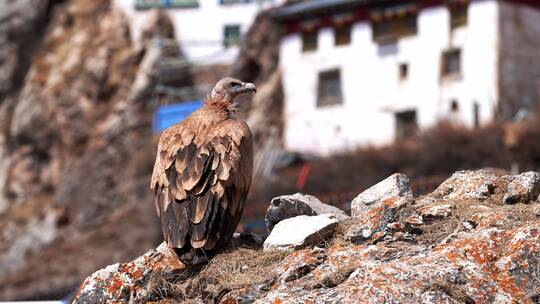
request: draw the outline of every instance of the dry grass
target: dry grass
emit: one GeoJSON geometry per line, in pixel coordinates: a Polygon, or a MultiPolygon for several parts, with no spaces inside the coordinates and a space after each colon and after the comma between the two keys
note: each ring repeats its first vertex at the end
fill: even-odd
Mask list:
{"type": "Polygon", "coordinates": [[[334,233],[334,234],[333,238],[329,241],[330,247],[337,247],[351,245],[350,241],[345,240],[345,236],[350,227],[351,227],[355,224],[355,220],[352,218],[350,218],[343,221],[339,222],[334,233]]]}
{"type": "Polygon", "coordinates": [[[196,298],[208,302],[214,302],[227,292],[231,290],[247,286],[255,286],[267,283],[272,279],[272,271],[289,253],[280,251],[267,252],[263,252],[259,250],[241,248],[217,255],[207,265],[170,277],[165,277],[161,275],[156,275],[150,278],[148,291],[150,291],[147,301],[159,301],[165,299],[173,299],[181,302],[196,298]]]}
{"type": "Polygon", "coordinates": [[[241,248],[215,257],[200,273],[202,276],[212,276],[222,283],[225,288],[230,288],[251,284],[255,285],[263,283],[271,278],[271,272],[277,264],[285,258],[289,253],[281,251],[265,252],[261,252],[260,250],[246,249],[241,248]]]}
{"type": "Polygon", "coordinates": [[[473,298],[467,294],[465,288],[456,284],[452,284],[448,282],[440,280],[440,281],[434,283],[428,290],[439,292],[442,292],[448,295],[452,299],[459,303],[470,304],[474,304],[475,302],[473,298]]]}

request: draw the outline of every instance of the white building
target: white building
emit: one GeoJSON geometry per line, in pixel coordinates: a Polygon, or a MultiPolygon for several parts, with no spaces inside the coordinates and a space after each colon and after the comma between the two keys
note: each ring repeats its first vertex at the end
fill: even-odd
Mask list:
{"type": "Polygon", "coordinates": [[[205,64],[230,64],[235,58],[238,52],[238,45],[259,11],[283,2],[285,0],[114,0],[115,5],[119,6],[130,19],[133,37],[136,41],[139,37],[143,26],[149,16],[151,8],[162,8],[166,10],[175,26],[175,34],[183,52],[187,59],[196,63],[205,64]]]}
{"type": "Polygon", "coordinates": [[[472,127],[490,122],[497,118],[508,119],[522,107],[533,108],[538,101],[538,86],[540,79],[540,1],[467,0],[427,0],[405,1],[369,0],[315,0],[288,6],[277,10],[273,16],[287,28],[280,47],[280,68],[282,73],[285,97],[285,126],[284,139],[286,148],[297,152],[325,155],[366,144],[378,145],[413,135],[420,129],[432,126],[441,120],[450,120],[472,127]]]}

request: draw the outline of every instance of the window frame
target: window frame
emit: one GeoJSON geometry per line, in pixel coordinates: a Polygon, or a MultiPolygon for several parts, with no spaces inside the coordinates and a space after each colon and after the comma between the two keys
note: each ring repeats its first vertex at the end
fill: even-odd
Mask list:
{"type": "Polygon", "coordinates": [[[409,63],[407,62],[400,62],[398,67],[399,71],[399,80],[402,81],[406,81],[409,77],[409,63]]]}
{"type": "Polygon", "coordinates": [[[441,72],[440,70],[441,79],[445,80],[448,79],[458,79],[462,77],[463,59],[462,61],[463,53],[462,48],[449,48],[451,49],[444,50],[441,55],[441,72]],[[449,63],[453,55],[455,56],[457,53],[458,65],[457,70],[449,68],[449,63]]]}
{"type": "Polygon", "coordinates": [[[241,4],[247,4],[253,2],[252,0],[219,0],[219,4],[225,6],[241,4]]]}
{"type": "Polygon", "coordinates": [[[336,24],[333,26],[334,42],[334,46],[343,46],[350,45],[352,42],[352,24],[350,23],[345,23],[341,24],[336,24]],[[338,39],[338,37],[347,37],[344,39],[338,39]],[[339,35],[340,33],[345,35],[339,35]],[[337,32],[339,31],[344,31],[342,32],[337,32]]]}
{"type": "Polygon", "coordinates": [[[318,48],[318,40],[319,33],[318,28],[313,28],[315,29],[306,30],[302,30],[301,33],[302,51],[303,53],[307,53],[316,51],[318,48]],[[311,39],[313,40],[308,40],[311,39]]]}
{"type": "Polygon", "coordinates": [[[223,47],[227,49],[241,44],[242,38],[241,25],[239,24],[225,24],[223,28],[223,47]],[[226,34],[228,34],[227,30],[230,29],[237,29],[238,33],[238,37],[233,40],[233,39],[226,34]]]}
{"type": "Polygon", "coordinates": [[[321,108],[343,105],[344,102],[342,85],[341,68],[334,68],[321,71],[318,74],[317,92],[317,96],[316,107],[321,108]],[[324,82],[337,81],[337,94],[334,96],[329,96],[327,88],[324,82]]]}
{"type": "Polygon", "coordinates": [[[413,138],[417,136],[419,130],[418,119],[418,113],[417,109],[410,109],[401,111],[394,113],[395,121],[395,140],[404,140],[413,138]],[[410,114],[412,114],[413,119],[409,122],[404,120],[403,117],[410,114]]]}
{"type": "Polygon", "coordinates": [[[468,11],[469,5],[468,1],[463,3],[451,3],[448,5],[450,24],[450,29],[453,30],[458,29],[456,28],[464,27],[468,25],[468,11]]]}
{"type": "Polygon", "coordinates": [[[383,17],[379,19],[371,21],[372,35],[373,40],[377,43],[381,44],[393,42],[399,39],[407,37],[416,35],[418,32],[418,14],[415,12],[410,12],[401,17],[399,16],[383,17]],[[388,28],[383,30],[382,28],[385,24],[388,28]],[[411,24],[410,21],[414,21],[411,24]]]}
{"type": "Polygon", "coordinates": [[[151,0],[153,1],[145,0],[135,0],[135,10],[144,10],[156,8],[169,9],[177,8],[181,9],[198,8],[199,6],[199,0],[151,0]]]}

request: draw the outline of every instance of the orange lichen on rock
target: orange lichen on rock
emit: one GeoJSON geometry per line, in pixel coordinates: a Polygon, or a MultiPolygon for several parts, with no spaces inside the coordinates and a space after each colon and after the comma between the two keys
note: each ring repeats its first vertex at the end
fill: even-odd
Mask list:
{"type": "MultiPolygon", "coordinates": [[[[358,216],[343,222],[335,235],[333,240],[323,245],[294,251],[276,263],[265,283],[248,284],[228,289],[217,283],[203,286],[191,299],[202,299],[202,294],[215,293],[213,301],[219,303],[409,303],[536,303],[540,296],[540,219],[533,213],[539,202],[523,202],[510,206],[501,202],[510,177],[499,178],[484,171],[471,172],[458,172],[431,194],[415,200],[397,197],[374,202],[368,209],[356,211],[358,216]],[[347,232],[355,231],[357,238],[347,239],[347,232]]],[[[160,271],[168,267],[159,265],[174,265],[174,259],[164,258],[163,253],[150,252],[144,258],[142,278],[146,277],[148,267],[160,271]]],[[[94,274],[94,283],[83,283],[81,294],[91,294],[90,289],[117,278],[114,273],[122,267],[115,266],[102,276],[94,274]]],[[[140,299],[145,289],[136,282],[125,281],[121,283],[135,285],[122,290],[122,295],[130,293],[129,299],[140,299]]],[[[140,278],[134,263],[126,266],[119,278],[140,278]]],[[[188,281],[204,282],[205,278],[195,273],[188,281]]],[[[175,297],[165,294],[164,300],[175,297]]],[[[370,195],[379,196],[372,191],[370,195]]]]}

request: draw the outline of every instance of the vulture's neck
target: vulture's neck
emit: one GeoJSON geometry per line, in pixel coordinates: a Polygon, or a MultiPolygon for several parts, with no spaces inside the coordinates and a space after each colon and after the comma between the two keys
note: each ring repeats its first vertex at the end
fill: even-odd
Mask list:
{"type": "Polygon", "coordinates": [[[225,119],[235,119],[236,117],[236,109],[235,104],[221,99],[214,99],[210,98],[207,100],[205,100],[206,107],[216,114],[221,116],[225,119]]]}

